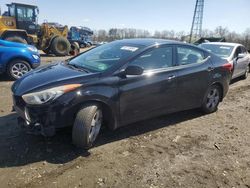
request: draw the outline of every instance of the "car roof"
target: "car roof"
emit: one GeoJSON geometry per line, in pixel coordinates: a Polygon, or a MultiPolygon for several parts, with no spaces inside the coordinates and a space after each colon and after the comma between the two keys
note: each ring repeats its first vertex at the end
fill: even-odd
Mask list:
{"type": "Polygon", "coordinates": [[[137,38],[135,39],[128,39],[118,40],[118,42],[128,43],[130,44],[134,44],[146,46],[160,45],[165,44],[183,44],[182,42],[171,40],[160,39],[150,38],[137,38]]]}
{"type": "Polygon", "coordinates": [[[242,46],[242,44],[236,43],[222,42],[209,42],[207,43],[202,43],[205,44],[218,45],[225,45],[234,47],[237,46],[242,46]]]}

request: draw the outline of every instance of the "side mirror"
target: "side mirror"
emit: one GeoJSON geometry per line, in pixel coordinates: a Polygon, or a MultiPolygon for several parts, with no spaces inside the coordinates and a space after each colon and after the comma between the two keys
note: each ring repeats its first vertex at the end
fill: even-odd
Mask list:
{"type": "Polygon", "coordinates": [[[142,75],[144,71],[144,69],[142,67],[138,66],[131,65],[127,67],[124,72],[125,72],[125,75],[142,75]]]}
{"type": "Polygon", "coordinates": [[[245,54],[241,53],[239,54],[238,55],[238,59],[246,57],[245,56],[245,54]]]}

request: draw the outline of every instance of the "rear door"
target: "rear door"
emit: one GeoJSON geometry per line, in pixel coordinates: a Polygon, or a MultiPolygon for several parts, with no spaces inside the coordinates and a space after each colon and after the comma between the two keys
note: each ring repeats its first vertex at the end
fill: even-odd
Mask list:
{"type": "Polygon", "coordinates": [[[128,76],[125,78],[121,79],[119,84],[120,88],[120,108],[121,120],[122,124],[126,124],[163,114],[169,111],[173,111],[175,107],[176,81],[176,71],[173,66],[174,66],[174,54],[172,46],[162,46],[164,47],[154,48],[144,53],[138,57],[134,60],[130,62],[125,66],[131,65],[135,65],[143,67],[144,71],[143,75],[137,76],[128,76]]]}
{"type": "Polygon", "coordinates": [[[176,47],[178,74],[177,85],[178,83],[177,95],[178,99],[176,105],[178,108],[178,110],[184,110],[199,107],[202,102],[209,85],[211,81],[211,73],[213,69],[213,66],[210,60],[210,56],[209,56],[204,52],[198,48],[192,47],[185,45],[178,45],[176,47]]]}

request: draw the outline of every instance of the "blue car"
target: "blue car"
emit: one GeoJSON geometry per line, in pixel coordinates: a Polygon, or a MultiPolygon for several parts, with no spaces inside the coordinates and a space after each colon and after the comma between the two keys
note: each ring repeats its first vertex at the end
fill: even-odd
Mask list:
{"type": "Polygon", "coordinates": [[[34,46],[19,43],[11,42],[3,40],[0,40],[0,74],[7,73],[8,76],[13,80],[19,79],[21,77],[25,74],[32,69],[37,68],[40,64],[40,56],[38,51],[37,48],[33,47],[34,46]]]}

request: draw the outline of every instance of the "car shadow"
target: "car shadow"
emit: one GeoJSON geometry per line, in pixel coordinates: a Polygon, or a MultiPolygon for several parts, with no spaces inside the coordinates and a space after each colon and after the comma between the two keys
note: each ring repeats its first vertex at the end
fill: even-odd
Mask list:
{"type": "Polygon", "coordinates": [[[53,54],[40,54],[40,57],[57,57],[53,54]]]}
{"type": "Polygon", "coordinates": [[[239,78],[232,79],[230,83],[230,85],[234,85],[236,83],[243,80],[242,79],[241,77],[237,77],[239,78]]]}
{"type": "MultiPolygon", "coordinates": [[[[71,161],[80,156],[85,157],[91,156],[90,155],[89,151],[84,150],[77,148],[72,144],[71,135],[71,129],[64,129],[57,132],[56,136],[50,138],[46,138],[41,136],[27,135],[17,124],[17,113],[12,113],[2,117],[0,117],[0,149],[1,153],[0,158],[0,168],[20,166],[42,161],[46,161],[55,164],[62,164],[71,161]]],[[[114,131],[111,131],[107,129],[103,129],[98,138],[94,147],[98,147],[102,145],[134,136],[140,135],[145,133],[165,127],[174,125],[178,123],[199,117],[203,115],[199,110],[190,110],[188,111],[181,112],[144,121],[120,128],[114,131]]]]}

